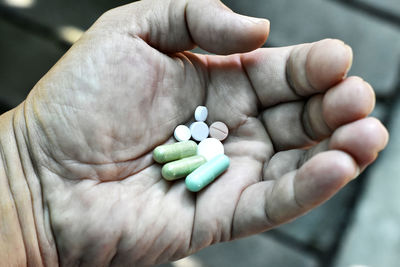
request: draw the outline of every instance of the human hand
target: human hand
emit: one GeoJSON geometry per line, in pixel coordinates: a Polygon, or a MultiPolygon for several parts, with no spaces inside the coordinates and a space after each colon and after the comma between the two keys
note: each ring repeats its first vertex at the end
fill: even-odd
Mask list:
{"type": "Polygon", "coordinates": [[[374,94],[372,88],[360,78],[345,76],[351,64],[352,50],[339,41],[332,40],[281,48],[258,48],[265,42],[269,29],[268,21],[251,19],[233,13],[216,0],[195,1],[175,0],[146,0],[111,10],[102,16],[35,87],[23,105],[15,111],[16,119],[27,128],[23,132],[42,192],[44,217],[52,231],[47,236],[56,243],[43,248],[64,266],[84,265],[103,266],[107,264],[117,266],[148,265],[181,258],[213,243],[230,240],[263,231],[295,218],[327,200],[376,158],[378,152],[386,146],[388,133],[378,120],[366,117],[374,107],[374,94]],[[224,144],[226,153],[232,161],[228,171],[201,192],[194,194],[185,189],[184,181],[168,182],[162,179],[159,165],[153,162],[151,152],[155,147],[168,141],[177,125],[187,122],[198,105],[206,105],[209,110],[209,121],[224,121],[230,127],[230,135],[224,144]],[[186,51],[197,45],[213,53],[229,56],[197,55],[186,51]]]}

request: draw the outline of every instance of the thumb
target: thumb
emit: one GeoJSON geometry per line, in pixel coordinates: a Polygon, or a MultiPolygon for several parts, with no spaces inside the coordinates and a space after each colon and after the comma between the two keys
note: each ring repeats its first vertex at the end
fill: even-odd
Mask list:
{"type": "Polygon", "coordinates": [[[119,20],[118,26],[125,25],[129,34],[133,36],[137,36],[144,40],[153,47],[165,53],[173,53],[191,49],[197,45],[203,49],[212,53],[221,54],[230,54],[251,51],[263,45],[267,38],[269,31],[269,21],[265,19],[258,19],[240,15],[233,12],[218,0],[145,0],[114,9],[107,13],[108,17],[112,16],[112,21],[119,20]]]}
{"type": "Polygon", "coordinates": [[[188,2],[187,9],[187,24],[193,41],[203,49],[210,52],[218,54],[228,54],[251,51],[263,45],[267,38],[269,31],[269,21],[265,19],[254,18],[236,14],[229,9],[218,0],[208,0],[198,1],[194,0],[188,2]]]}

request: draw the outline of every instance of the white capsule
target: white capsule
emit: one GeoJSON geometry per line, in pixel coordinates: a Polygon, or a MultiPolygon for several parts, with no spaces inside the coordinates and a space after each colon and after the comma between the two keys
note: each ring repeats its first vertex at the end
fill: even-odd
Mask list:
{"type": "Polygon", "coordinates": [[[197,141],[201,141],[207,138],[209,134],[209,128],[206,123],[199,121],[191,124],[190,129],[191,135],[193,139],[197,141]]]}
{"type": "Polygon", "coordinates": [[[208,109],[204,106],[198,106],[195,111],[195,120],[198,121],[205,121],[207,119],[208,113],[208,109]]]}
{"type": "Polygon", "coordinates": [[[222,143],[218,139],[212,138],[208,138],[201,141],[198,145],[197,150],[197,154],[203,156],[208,161],[215,157],[219,155],[224,154],[224,147],[222,143]]]}
{"type": "Polygon", "coordinates": [[[176,127],[174,131],[174,136],[176,140],[180,142],[181,141],[188,141],[191,137],[191,132],[189,128],[187,126],[183,125],[180,125],[176,127]]]}

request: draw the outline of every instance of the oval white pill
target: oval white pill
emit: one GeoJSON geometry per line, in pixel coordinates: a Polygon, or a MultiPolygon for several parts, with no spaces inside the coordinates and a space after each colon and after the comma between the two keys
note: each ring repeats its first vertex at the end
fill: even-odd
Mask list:
{"type": "Polygon", "coordinates": [[[207,138],[209,134],[209,128],[206,123],[198,121],[191,124],[190,129],[191,135],[193,139],[197,141],[201,141],[207,138]]]}
{"type": "Polygon", "coordinates": [[[207,119],[208,113],[208,109],[204,106],[198,106],[195,111],[195,120],[198,121],[205,121],[207,119]]]}
{"type": "Polygon", "coordinates": [[[180,142],[181,141],[188,141],[191,137],[191,133],[190,128],[184,125],[180,125],[176,127],[174,131],[174,136],[176,140],[180,142]]]}
{"type": "Polygon", "coordinates": [[[224,147],[222,143],[218,140],[214,138],[207,138],[199,143],[197,149],[197,154],[203,156],[208,161],[215,157],[219,155],[224,154],[224,147]]]}

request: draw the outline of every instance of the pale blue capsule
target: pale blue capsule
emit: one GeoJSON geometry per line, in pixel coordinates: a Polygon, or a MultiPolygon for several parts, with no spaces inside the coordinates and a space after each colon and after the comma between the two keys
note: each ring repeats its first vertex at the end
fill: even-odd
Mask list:
{"type": "Polygon", "coordinates": [[[211,160],[197,168],[197,169],[187,176],[185,180],[186,186],[188,190],[194,192],[198,192],[213,181],[229,167],[230,162],[229,158],[225,155],[221,154],[211,159],[211,160]]]}

